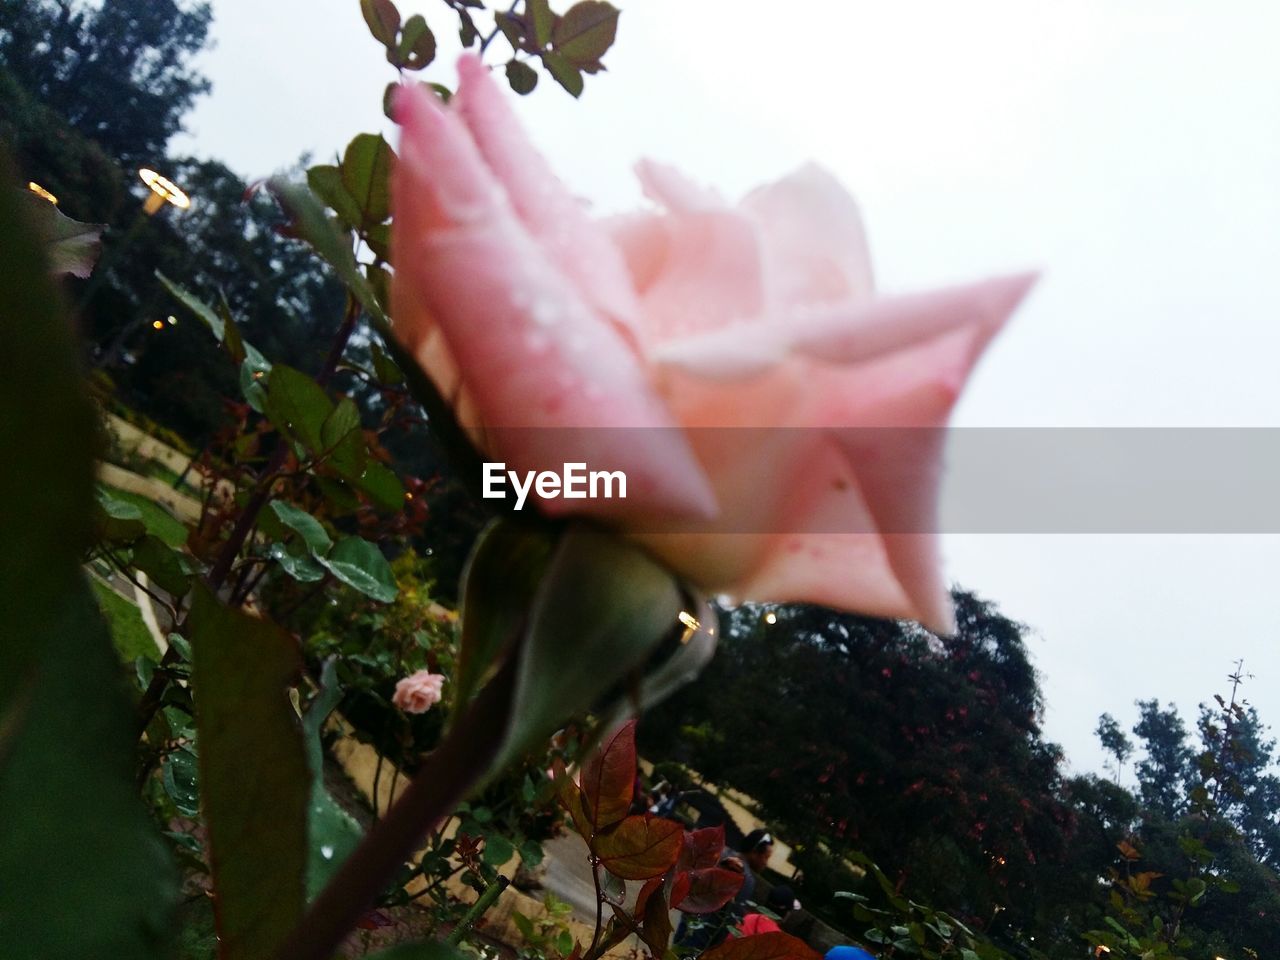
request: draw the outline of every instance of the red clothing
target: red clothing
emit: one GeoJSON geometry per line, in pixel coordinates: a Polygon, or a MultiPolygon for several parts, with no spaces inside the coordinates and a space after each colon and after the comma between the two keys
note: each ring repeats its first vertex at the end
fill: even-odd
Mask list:
{"type": "Polygon", "coordinates": [[[751,936],[771,932],[779,932],[781,928],[774,920],[762,914],[753,913],[745,916],[738,929],[742,936],[751,936]]]}

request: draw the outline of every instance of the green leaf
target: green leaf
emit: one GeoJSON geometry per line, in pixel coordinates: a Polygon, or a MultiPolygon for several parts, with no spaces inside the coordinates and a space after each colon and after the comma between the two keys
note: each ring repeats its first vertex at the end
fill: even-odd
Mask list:
{"type": "MultiPolygon", "coordinates": [[[[0,942],[5,960],[83,960],[90,957],[110,957],[114,960],[150,960],[165,953],[179,882],[164,845],[138,798],[134,778],[134,718],[111,640],[86,584],[67,576],[64,568],[43,569],[40,575],[63,588],[58,609],[45,611],[37,628],[26,629],[35,596],[6,592],[6,629],[0,633],[5,669],[0,671],[0,684],[12,678],[21,682],[20,696],[0,699],[0,809],[5,811],[0,861],[0,942]],[[8,655],[17,646],[29,646],[36,658],[13,676],[21,661],[8,655]],[[10,629],[16,621],[25,624],[20,635],[10,629]]],[[[30,507],[43,495],[33,488],[25,502],[30,507]]],[[[14,546],[7,536],[0,544],[6,555],[14,546]]]]}
{"type": "Polygon", "coordinates": [[[435,38],[421,14],[414,14],[405,22],[398,45],[395,51],[388,50],[388,60],[397,66],[410,70],[421,70],[431,63],[436,53],[436,43],[435,38]]]}
{"type": "Polygon", "coordinates": [[[583,525],[572,525],[559,540],[530,612],[530,626],[521,650],[509,733],[499,758],[505,762],[551,734],[567,718],[587,708],[603,693],[642,664],[652,649],[676,627],[683,602],[681,592],[671,573],[638,546],[611,534],[583,525]],[[591,670],[564,669],[568,663],[591,664],[591,670]]]}
{"type": "Polygon", "coordinates": [[[373,342],[370,346],[374,371],[379,382],[388,386],[394,386],[403,381],[404,377],[398,366],[377,343],[373,342]]]}
{"type": "Polygon", "coordinates": [[[222,606],[202,585],[196,588],[190,616],[194,665],[192,681],[200,746],[201,803],[207,826],[215,887],[221,960],[269,960],[302,915],[307,857],[306,821],[310,784],[302,734],[285,693],[300,673],[300,654],[292,639],[272,624],[222,606]]]}
{"type": "Polygon", "coordinates": [[[531,20],[533,28],[533,41],[539,49],[545,48],[551,41],[556,18],[550,7],[548,0],[526,0],[526,13],[531,20]]]}
{"type": "Polygon", "coordinates": [[[193,294],[157,270],[155,275],[168,292],[199,319],[206,324],[220,343],[225,339],[224,320],[210,307],[193,294]]]}
{"type": "Polygon", "coordinates": [[[368,312],[382,334],[390,336],[387,317],[357,262],[348,240],[337,231],[312,193],[305,187],[274,177],[270,182],[270,187],[292,218],[294,227],[298,235],[309,243],[318,255],[333,267],[352,295],[368,312]]]}
{"type": "Polygon", "coordinates": [[[592,850],[611,874],[626,880],[645,880],[662,876],[677,863],[683,841],[683,825],[675,821],[653,817],[646,814],[627,817],[593,838],[592,850]]]}
{"type": "Polygon", "coordinates": [[[259,413],[265,414],[267,397],[265,386],[265,381],[273,367],[256,349],[246,344],[246,357],[240,368],[240,385],[242,394],[249,405],[259,413]]]}
{"type": "Polygon", "coordinates": [[[568,9],[555,24],[552,40],[555,52],[574,65],[579,67],[597,63],[615,41],[618,19],[620,11],[604,0],[583,0],[568,9]]]}
{"type": "Polygon", "coordinates": [[[1186,882],[1187,889],[1190,896],[1190,902],[1194,904],[1198,903],[1204,896],[1207,890],[1206,882],[1201,877],[1192,877],[1186,882]]]}
{"type": "MultiPolygon", "coordinates": [[[[372,225],[366,230],[365,237],[366,242],[377,258],[382,261],[390,260],[390,223],[381,223],[372,225]]],[[[382,291],[378,291],[380,302],[385,304],[388,300],[382,295],[382,291]]],[[[370,276],[370,282],[376,286],[374,279],[370,276]]]]}
{"type": "Polygon", "coordinates": [[[183,597],[190,587],[190,570],[185,556],[154,535],[148,535],[133,547],[132,563],[156,584],[176,599],[183,597]]]}
{"type": "Polygon", "coordinates": [[[130,543],[145,535],[147,530],[140,508],[136,504],[113,497],[105,488],[98,486],[97,491],[97,500],[95,505],[93,526],[97,539],[114,543],[130,543]]]}
{"type": "Polygon", "coordinates": [[[536,86],[538,79],[537,72],[525,63],[513,58],[506,65],[505,70],[507,79],[510,86],[517,94],[526,95],[532,92],[536,86]]]}
{"type": "Polygon", "coordinates": [[[359,537],[345,537],[337,543],[327,557],[316,559],[338,579],[366,595],[381,602],[390,603],[397,597],[398,589],[394,576],[389,565],[379,549],[373,544],[359,537]]]}
{"type": "Polygon", "coordinates": [[[165,791],[172,801],[180,814],[190,817],[198,816],[199,810],[198,761],[194,752],[188,748],[182,748],[168,754],[163,761],[162,783],[165,791]]]}
{"type": "Polygon", "coordinates": [[[281,522],[300,536],[309,551],[316,557],[327,555],[332,546],[332,541],[322,524],[306,511],[288,502],[275,499],[270,505],[272,511],[281,522]]]}
{"type": "Polygon", "coordinates": [[[322,666],[320,685],[302,718],[302,726],[308,764],[313,779],[309,821],[309,852],[307,880],[308,897],[315,897],[358,844],[363,832],[357,821],[337,804],[324,785],[323,772],[324,755],[321,737],[325,721],[342,699],[343,691],[337,680],[335,659],[329,659],[322,666]]]}
{"type": "Polygon", "coordinates": [[[554,542],[546,528],[512,520],[497,520],[489,524],[478,537],[462,575],[461,636],[454,686],[456,709],[453,715],[462,716],[462,709],[492,674],[501,655],[512,646],[525,627],[529,609],[549,560],[554,542]]]}
{"type": "MultiPolygon", "coordinates": [[[[349,222],[362,230],[387,220],[390,215],[389,180],[395,157],[394,152],[381,135],[359,134],[347,146],[341,166],[341,179],[344,190],[355,202],[359,215],[349,222]]],[[[422,18],[415,15],[409,23],[422,18]]]]}
{"type": "Polygon", "coordinates": [[[306,886],[308,899],[313,898],[321,891],[345,860],[359,844],[364,833],[358,822],[338,804],[318,780],[314,785],[309,811],[308,826],[309,849],[306,886]]]}
{"type": "Polygon", "coordinates": [[[275,364],[268,376],[266,411],[274,426],[286,435],[297,439],[312,452],[323,451],[322,426],[334,407],[315,379],[283,364],[275,364]]]}
{"type": "Polygon", "coordinates": [[[343,690],[337,679],[336,659],[330,658],[322,665],[319,686],[302,718],[302,726],[308,764],[314,782],[319,781],[323,774],[323,754],[322,733],[325,722],[342,700],[343,690]]]}
{"type": "Polygon", "coordinates": [[[515,854],[515,848],[508,840],[498,834],[488,834],[485,839],[485,844],[482,854],[482,861],[486,864],[495,868],[499,868],[508,862],[515,854]]]}
{"type": "Polygon", "coordinates": [[[541,57],[544,66],[557,82],[567,91],[576,98],[580,96],[583,91],[584,83],[580,69],[563,56],[554,52],[544,52],[541,57]]]}
{"type": "Polygon", "coordinates": [[[313,557],[306,553],[296,552],[279,544],[273,544],[268,551],[268,556],[279,564],[290,577],[301,582],[317,582],[323,579],[325,575],[325,570],[313,557]]]}
{"type": "Polygon", "coordinates": [[[375,505],[385,510],[398,510],[404,507],[404,488],[394,472],[378,461],[369,460],[361,471],[356,475],[345,478],[365,493],[375,505]]]}
{"type": "Polygon", "coordinates": [[[531,939],[534,934],[534,930],[532,922],[528,917],[518,912],[512,912],[511,919],[523,937],[527,940],[531,939]]]}
{"type": "Polygon", "coordinates": [[[364,219],[360,204],[348,190],[344,182],[342,172],[336,165],[317,165],[307,169],[307,183],[314,194],[318,197],[347,224],[353,227],[359,226],[364,219]]]}
{"type": "Polygon", "coordinates": [[[107,225],[80,222],[64,215],[56,205],[28,190],[17,190],[19,202],[25,205],[28,221],[45,243],[48,272],[56,276],[69,274],[84,279],[89,277],[101,251],[101,236],[107,225]]]}
{"type": "Polygon", "coordinates": [[[360,476],[365,470],[367,453],[358,409],[350,398],[344,396],[322,425],[321,436],[323,447],[328,452],[327,461],[341,475],[348,478],[360,476]]]}
{"type": "Polygon", "coordinates": [[[223,344],[234,363],[239,364],[245,360],[250,349],[244,340],[225,296],[220,294],[218,309],[218,314],[224,325],[223,344]]]}
{"type": "MultiPolygon", "coordinates": [[[[42,653],[35,640],[48,617],[57,611],[91,536],[94,495],[94,455],[97,444],[97,415],[80,374],[81,348],[75,339],[73,322],[51,279],[47,251],[25,208],[13,191],[0,189],[0,243],[4,265],[0,272],[0,303],[4,303],[4,320],[0,324],[0,352],[7,373],[0,380],[0,449],[7,451],[10,467],[0,471],[0,501],[8,506],[0,540],[0,596],[5,598],[4,628],[0,633],[0,729],[5,731],[6,709],[42,653]]],[[[18,178],[0,155],[0,176],[14,183],[18,178]]],[[[0,732],[0,761],[5,736],[0,732]]]]}
{"type": "Polygon", "coordinates": [[[323,476],[318,476],[315,481],[324,496],[332,515],[341,516],[354,512],[360,505],[360,500],[346,483],[342,480],[323,476]]]}
{"type": "Polygon", "coordinates": [[[377,41],[385,46],[390,47],[395,44],[400,25],[400,15],[392,0],[361,0],[362,14],[371,33],[377,41]]]}
{"type": "Polygon", "coordinates": [[[519,49],[524,46],[525,34],[525,24],[521,19],[511,14],[503,12],[499,12],[494,15],[495,23],[513,49],[519,49]]]}
{"type": "Polygon", "coordinates": [[[541,864],[544,859],[544,852],[541,843],[536,840],[530,839],[521,844],[518,851],[522,860],[523,866],[527,868],[533,868],[541,864]]]}

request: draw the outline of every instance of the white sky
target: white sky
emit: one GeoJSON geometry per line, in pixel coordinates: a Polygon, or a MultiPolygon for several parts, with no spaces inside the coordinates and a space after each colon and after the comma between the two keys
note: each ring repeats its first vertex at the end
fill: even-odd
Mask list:
{"type": "MultiPolygon", "coordinates": [[[[725,0],[616,0],[623,10],[617,45],[577,103],[545,77],[517,109],[566,181],[603,211],[628,209],[641,199],[629,169],[641,155],[664,159],[734,196],[811,158],[835,171],[862,203],[883,288],[909,289],[1031,266],[1044,270],[1042,282],[977,372],[955,422],[983,426],[1279,426],[1280,252],[1280,6],[1269,0],[1015,0],[823,2],[783,5],[725,0]]],[[[1280,723],[1280,652],[1272,641],[1280,626],[1280,536],[965,536],[947,537],[948,573],[1034,628],[1033,651],[1048,700],[1047,734],[1064,745],[1075,769],[1098,769],[1101,757],[1090,731],[1104,709],[1131,726],[1135,696],[1175,700],[1191,724],[1197,703],[1222,690],[1234,658],[1258,676],[1245,690],[1267,720],[1280,723]]],[[[357,0],[214,0],[216,50],[201,61],[215,89],[195,110],[175,148],[219,159],[249,178],[289,165],[305,150],[329,157],[361,130],[388,129],[380,110],[382,89],[395,76],[362,24],[357,0]]],[[[451,13],[437,0],[400,0],[402,12],[423,12],[441,35],[451,34],[451,13]]],[[[452,46],[424,76],[452,84],[452,46]]]]}

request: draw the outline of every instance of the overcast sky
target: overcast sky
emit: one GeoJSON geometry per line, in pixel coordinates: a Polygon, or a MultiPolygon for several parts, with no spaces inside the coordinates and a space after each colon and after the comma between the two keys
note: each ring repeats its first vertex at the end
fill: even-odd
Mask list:
{"type": "MultiPolygon", "coordinates": [[[[966,426],[1280,426],[1280,267],[1280,4],[1223,0],[970,0],[964,3],[814,1],[787,7],[719,0],[616,0],[624,8],[617,44],[576,102],[546,78],[517,108],[568,184],[602,211],[624,210],[641,202],[630,168],[641,155],[664,159],[734,196],[811,158],[832,169],[861,201],[882,287],[907,290],[1031,266],[1044,270],[1041,283],[980,367],[956,417],[966,426]]],[[[1101,756],[1090,732],[1104,709],[1131,726],[1137,696],[1176,701],[1190,724],[1197,704],[1222,690],[1236,657],[1257,676],[1244,691],[1269,721],[1280,722],[1280,593],[1280,536],[952,535],[945,540],[949,575],[1032,627],[1031,646],[1048,701],[1046,729],[1077,769],[1098,769],[1101,756]]],[[[175,148],[222,160],[249,178],[289,165],[304,151],[328,158],[361,130],[389,129],[380,112],[382,89],[394,76],[361,21],[357,0],[214,0],[216,50],[201,59],[214,90],[196,109],[175,148]]],[[[440,33],[452,33],[450,12],[437,0],[400,0],[404,13],[423,12],[440,33]]],[[[451,48],[425,76],[453,85],[451,48]]]]}

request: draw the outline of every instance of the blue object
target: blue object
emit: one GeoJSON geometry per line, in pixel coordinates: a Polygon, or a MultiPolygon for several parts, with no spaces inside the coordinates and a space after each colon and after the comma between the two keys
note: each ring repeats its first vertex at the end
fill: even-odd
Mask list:
{"type": "Polygon", "coordinates": [[[875,960],[874,956],[860,947],[844,945],[831,948],[825,955],[824,960],[875,960]]]}

